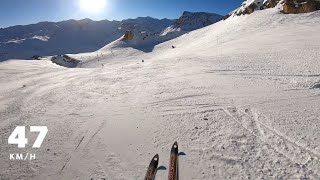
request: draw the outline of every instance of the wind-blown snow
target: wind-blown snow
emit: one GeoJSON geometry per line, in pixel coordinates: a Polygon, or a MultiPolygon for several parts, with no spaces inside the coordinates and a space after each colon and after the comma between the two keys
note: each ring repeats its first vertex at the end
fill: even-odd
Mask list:
{"type": "Polygon", "coordinates": [[[38,159],[34,161],[17,162],[8,160],[8,152],[16,151],[17,147],[4,144],[0,145],[0,175],[5,179],[103,179],[143,179],[150,159],[154,154],[160,153],[160,164],[168,169],[157,171],[157,179],[166,179],[168,174],[169,151],[173,141],[178,141],[180,151],[186,154],[179,157],[180,179],[320,179],[320,92],[318,87],[320,75],[320,35],[320,12],[295,15],[284,15],[273,9],[255,12],[249,16],[233,17],[202,29],[194,31],[167,42],[157,45],[150,54],[128,46],[122,41],[118,40],[93,53],[73,55],[84,61],[78,68],[70,69],[58,66],[48,61],[22,61],[12,60],[0,63],[0,93],[1,141],[6,142],[9,135],[17,125],[48,125],[49,132],[44,143],[40,149],[27,149],[18,151],[31,151],[37,154],[38,159]]]}

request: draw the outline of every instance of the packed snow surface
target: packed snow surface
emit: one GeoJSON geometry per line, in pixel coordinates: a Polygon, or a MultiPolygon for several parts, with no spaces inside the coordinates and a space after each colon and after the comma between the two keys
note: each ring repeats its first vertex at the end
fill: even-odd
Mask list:
{"type": "MultiPolygon", "coordinates": [[[[143,179],[150,161],[155,154],[159,153],[161,169],[157,173],[157,179],[166,179],[168,175],[169,151],[174,141],[178,141],[181,154],[179,161],[181,179],[320,179],[320,51],[320,12],[296,15],[284,15],[272,8],[245,16],[233,17],[202,29],[191,32],[173,40],[157,45],[150,54],[128,46],[119,40],[114,42],[95,52],[75,55],[83,61],[78,68],[64,68],[45,60],[39,61],[10,60],[0,63],[0,129],[2,143],[0,147],[0,179],[125,179],[143,179]],[[7,145],[7,138],[17,125],[46,125],[50,131],[40,149],[32,149],[30,145],[25,149],[18,149],[13,145],[7,145]],[[23,152],[36,153],[38,159],[31,161],[9,161],[9,152],[23,152]]],[[[29,141],[33,143],[35,136],[29,134],[29,141]]]]}

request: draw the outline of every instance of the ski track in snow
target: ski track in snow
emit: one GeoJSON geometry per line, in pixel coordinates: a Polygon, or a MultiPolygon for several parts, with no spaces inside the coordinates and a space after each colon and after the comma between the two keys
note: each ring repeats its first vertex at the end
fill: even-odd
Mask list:
{"type": "MultiPolygon", "coordinates": [[[[178,141],[180,153],[179,162],[180,179],[320,179],[320,95],[319,88],[312,88],[319,80],[320,69],[319,56],[319,12],[301,15],[282,15],[272,10],[266,10],[247,16],[236,17],[187,34],[181,37],[159,45],[150,53],[143,53],[131,48],[116,48],[111,44],[103,48],[103,53],[97,52],[76,55],[84,60],[80,68],[71,69],[60,67],[47,61],[34,61],[12,60],[0,63],[0,133],[1,137],[0,156],[0,179],[143,179],[151,158],[158,152],[161,166],[167,167],[157,171],[157,179],[167,179],[170,149],[174,141],[178,141]],[[32,149],[29,143],[26,149],[18,149],[13,145],[7,145],[7,138],[17,125],[29,126],[34,125],[43,125],[48,127],[49,131],[40,149],[32,149]],[[9,161],[9,152],[21,152],[36,153],[38,159],[31,161],[9,161]],[[101,58],[96,58],[95,54],[103,54],[101,58]],[[172,44],[177,45],[175,49],[170,48],[172,44]]],[[[34,142],[36,134],[27,133],[30,142],[34,142]]]]}

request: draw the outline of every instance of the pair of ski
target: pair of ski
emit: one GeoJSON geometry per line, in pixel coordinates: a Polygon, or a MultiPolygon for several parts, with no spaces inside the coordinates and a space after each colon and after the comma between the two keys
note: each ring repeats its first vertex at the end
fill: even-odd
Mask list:
{"type": "MultiPolygon", "coordinates": [[[[177,180],[179,179],[178,162],[178,144],[176,141],[171,148],[170,159],[169,171],[168,180],[177,180]]],[[[151,161],[148,168],[145,178],[145,180],[154,180],[158,169],[159,160],[159,156],[160,155],[156,154],[151,161]]]]}

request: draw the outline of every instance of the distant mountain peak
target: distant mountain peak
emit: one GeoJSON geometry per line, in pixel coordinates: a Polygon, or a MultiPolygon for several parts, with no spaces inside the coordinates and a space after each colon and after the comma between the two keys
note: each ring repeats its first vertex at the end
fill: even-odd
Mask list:
{"type": "Polygon", "coordinates": [[[213,13],[201,12],[194,12],[184,11],[182,16],[175,22],[174,27],[175,28],[180,28],[184,31],[190,31],[204,27],[212,24],[223,19],[223,16],[218,14],[213,13]]]}
{"type": "Polygon", "coordinates": [[[202,15],[200,14],[207,15],[216,15],[221,16],[221,15],[214,13],[209,12],[211,13],[208,12],[196,12],[184,11],[182,15],[182,16],[189,15],[202,15]]]}
{"type": "Polygon", "coordinates": [[[193,13],[189,11],[185,11],[184,10],[183,15],[191,14],[193,13]]]}

